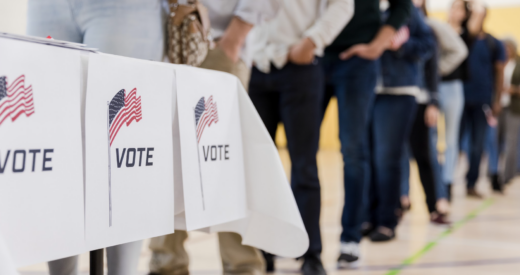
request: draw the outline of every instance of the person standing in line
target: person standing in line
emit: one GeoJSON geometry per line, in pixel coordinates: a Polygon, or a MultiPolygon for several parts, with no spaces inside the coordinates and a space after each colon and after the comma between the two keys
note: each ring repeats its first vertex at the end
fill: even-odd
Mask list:
{"type": "Polygon", "coordinates": [[[378,59],[388,47],[396,32],[406,21],[410,14],[412,6],[410,0],[389,0],[391,13],[384,23],[381,18],[378,0],[355,0],[355,8],[354,17],[329,47],[326,48],[322,64],[325,71],[325,91],[322,114],[324,114],[331,97],[335,95],[338,102],[341,149],[344,165],[344,181],[345,197],[341,222],[343,229],[340,239],[341,243],[338,267],[354,267],[358,262],[360,256],[359,245],[361,238],[360,228],[363,221],[363,190],[368,184],[369,169],[368,154],[364,148],[367,136],[368,118],[374,101],[378,70],[378,59]]]}
{"type": "MultiPolygon", "coordinates": [[[[164,22],[165,14],[160,0],[118,0],[92,0],[88,1],[72,0],[28,0],[27,35],[43,37],[51,36],[56,39],[85,44],[89,47],[98,49],[102,52],[136,58],[158,61],[162,61],[164,50],[164,22]]],[[[142,241],[137,241],[106,248],[108,275],[130,275],[137,274],[137,268],[142,241]]],[[[78,256],[70,257],[49,262],[48,267],[51,275],[78,275],[78,256]]]]}
{"type": "Polygon", "coordinates": [[[505,140],[505,151],[504,164],[501,173],[501,177],[504,183],[510,183],[516,175],[518,171],[518,150],[520,130],[520,65],[520,57],[517,52],[517,41],[513,38],[507,38],[502,41],[506,47],[508,60],[504,70],[504,92],[510,96],[510,101],[509,110],[505,114],[504,132],[505,140]]]}
{"type": "MultiPolygon", "coordinates": [[[[230,73],[238,77],[244,87],[248,87],[250,75],[251,59],[249,46],[246,42],[246,38],[253,27],[275,16],[279,8],[280,0],[199,0],[208,10],[211,27],[211,36],[215,39],[216,47],[210,51],[200,67],[230,73]]],[[[189,274],[189,258],[183,244],[189,235],[186,231],[176,230],[174,234],[153,238],[150,243],[149,247],[152,251],[152,257],[150,261],[150,275],[180,275],[189,274]]],[[[259,275],[265,273],[265,261],[260,251],[254,247],[243,245],[241,235],[230,232],[220,232],[218,235],[224,275],[259,275]]]]}
{"type": "MultiPolygon", "coordinates": [[[[448,200],[451,200],[451,193],[456,167],[458,162],[459,146],[460,126],[464,105],[464,91],[463,82],[469,80],[470,76],[467,60],[466,58],[457,68],[453,69],[453,64],[459,63],[460,59],[452,59],[451,63],[449,59],[445,59],[449,61],[441,63],[440,70],[442,78],[439,88],[439,99],[441,110],[445,117],[445,137],[446,143],[445,160],[442,168],[443,180],[447,187],[448,200]]],[[[478,34],[483,21],[483,15],[480,2],[474,1],[454,0],[448,13],[448,23],[464,42],[467,48],[470,49],[475,38],[478,34]],[[475,9],[470,12],[469,3],[472,3],[475,9]]]]}
{"type": "MultiPolygon", "coordinates": [[[[475,185],[479,176],[479,168],[484,147],[487,129],[488,129],[488,122],[500,114],[501,108],[501,95],[504,81],[503,79],[504,67],[506,59],[504,46],[500,41],[484,31],[482,22],[480,26],[480,30],[470,51],[468,61],[470,78],[464,82],[464,93],[465,101],[463,114],[461,124],[461,131],[462,135],[467,132],[470,140],[469,161],[469,170],[466,175],[467,185],[467,196],[474,198],[482,198],[482,195],[476,191],[475,185]]],[[[485,18],[487,12],[484,6],[472,5],[472,12],[483,13],[485,18]]],[[[492,184],[493,190],[497,191],[501,191],[501,186],[492,184]]]]}
{"type": "MultiPolygon", "coordinates": [[[[427,204],[431,214],[431,221],[436,224],[447,224],[446,215],[449,210],[449,204],[447,198],[446,186],[443,180],[440,165],[437,159],[437,133],[436,129],[438,116],[437,93],[440,80],[440,75],[453,72],[467,57],[468,51],[464,42],[456,32],[448,24],[438,20],[427,18],[426,22],[433,31],[437,44],[437,50],[435,54],[426,64],[424,75],[424,86],[430,91],[435,92],[430,97],[428,106],[428,94],[422,93],[423,96],[418,97],[419,108],[410,139],[411,144],[416,144],[414,152],[427,200],[427,204]],[[425,150],[426,147],[429,151],[425,150]]],[[[409,163],[407,158],[405,161],[405,171],[403,177],[403,187],[401,199],[401,209],[408,209],[410,204],[408,196],[409,184],[409,163]]],[[[428,15],[426,5],[426,1],[420,0],[414,0],[414,4],[422,9],[424,15],[428,15]]]]}
{"type": "MultiPolygon", "coordinates": [[[[435,38],[431,30],[426,24],[418,8],[413,8],[409,22],[398,32],[410,35],[408,39],[403,45],[396,42],[381,56],[381,79],[372,113],[369,132],[369,144],[371,160],[371,183],[367,191],[366,198],[367,220],[371,226],[368,235],[372,242],[383,242],[392,240],[395,236],[395,229],[398,223],[398,217],[395,211],[399,203],[401,178],[402,176],[401,165],[406,142],[409,138],[417,109],[417,98],[421,94],[420,81],[423,72],[421,65],[432,57],[436,50],[435,38]]],[[[411,147],[414,154],[418,154],[419,149],[420,141],[413,141],[411,147]]],[[[434,182],[428,180],[429,186],[435,197],[435,189],[434,182]]],[[[431,103],[436,105],[434,96],[430,96],[431,103]]],[[[433,173],[431,168],[429,177],[433,178],[433,173]]],[[[426,151],[430,148],[426,145],[426,151]]],[[[396,37],[395,42],[400,39],[396,37]]],[[[429,131],[425,131],[427,136],[429,131]]]]}
{"type": "MultiPolygon", "coordinates": [[[[284,123],[288,146],[292,164],[291,171],[291,186],[310,239],[309,249],[303,256],[302,275],[321,275],[326,273],[321,260],[322,245],[319,221],[320,221],[321,197],[316,158],[319,144],[319,132],[321,116],[321,101],[323,96],[324,78],[321,63],[324,48],[332,42],[354,15],[354,0],[284,0],[280,11],[274,19],[254,29],[251,40],[254,64],[249,89],[249,95],[274,141],[279,121],[284,123]]],[[[268,272],[274,271],[274,255],[266,254],[268,272]]]]}

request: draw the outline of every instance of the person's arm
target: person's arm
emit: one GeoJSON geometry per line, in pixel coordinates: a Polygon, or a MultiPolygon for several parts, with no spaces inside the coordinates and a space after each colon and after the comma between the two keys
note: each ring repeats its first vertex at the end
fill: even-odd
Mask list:
{"type": "Polygon", "coordinates": [[[470,2],[471,11],[471,15],[468,21],[467,26],[469,34],[474,37],[478,35],[479,35],[482,30],[483,23],[486,16],[486,10],[484,4],[479,0],[473,0],[471,1],[470,2]]]}
{"type": "Polygon", "coordinates": [[[240,54],[242,48],[248,33],[249,33],[253,26],[253,25],[246,22],[235,16],[231,21],[222,37],[218,42],[218,45],[222,50],[233,62],[237,62],[239,60],[240,54]]]}
{"type": "Polygon", "coordinates": [[[410,37],[407,42],[402,45],[399,49],[393,52],[396,56],[410,60],[416,61],[417,60],[422,60],[426,61],[431,57],[436,50],[436,44],[434,35],[432,31],[429,26],[427,26],[423,19],[418,10],[414,10],[410,19],[410,37]]]}
{"type": "Polygon", "coordinates": [[[299,64],[310,64],[314,58],[314,52],[316,48],[324,48],[332,42],[353,17],[354,13],[354,0],[329,0],[326,9],[320,17],[310,28],[305,31],[304,36],[299,42],[291,47],[288,58],[292,63],[299,64]]]}
{"type": "Polygon", "coordinates": [[[396,32],[406,21],[409,17],[412,9],[412,4],[410,0],[389,0],[390,4],[390,15],[384,26],[379,31],[374,39],[369,44],[361,44],[355,45],[340,54],[340,59],[345,60],[354,56],[358,56],[365,59],[374,60],[378,59],[389,46],[396,32]]]}
{"type": "Polygon", "coordinates": [[[468,53],[468,49],[464,42],[456,32],[446,23],[436,20],[428,19],[427,22],[434,32],[436,36],[440,50],[439,63],[438,65],[440,74],[443,76],[449,75],[451,73],[467,58],[468,53]]]}

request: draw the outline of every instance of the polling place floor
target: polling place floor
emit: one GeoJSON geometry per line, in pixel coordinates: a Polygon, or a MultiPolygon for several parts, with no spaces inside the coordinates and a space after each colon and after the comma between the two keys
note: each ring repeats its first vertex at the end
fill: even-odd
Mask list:
{"type": "MultiPolygon", "coordinates": [[[[338,241],[341,230],[340,219],[343,196],[341,154],[337,151],[322,150],[318,155],[322,193],[322,215],[321,222],[324,247],[323,259],[329,275],[356,274],[419,274],[423,275],[432,274],[469,274],[473,275],[486,274],[520,274],[520,179],[508,187],[506,195],[493,195],[490,190],[488,181],[483,173],[478,184],[478,189],[487,195],[485,200],[466,199],[465,194],[463,174],[467,167],[464,157],[459,166],[454,193],[454,199],[450,218],[456,222],[452,230],[432,225],[429,221],[423,193],[416,170],[412,168],[411,187],[412,210],[405,215],[398,228],[396,240],[382,244],[376,244],[364,239],[361,245],[362,258],[359,270],[337,270],[335,265],[339,247],[338,241]]],[[[221,275],[221,266],[216,236],[202,233],[192,233],[186,243],[186,247],[191,257],[191,275],[221,275]]],[[[277,259],[277,274],[298,274],[300,263],[292,259],[277,259]]],[[[40,275],[49,274],[44,263],[20,269],[22,275],[40,275]]],[[[139,274],[146,274],[150,251],[143,245],[139,266],[139,274]]],[[[80,275],[88,274],[88,254],[80,256],[80,275]]],[[[290,165],[287,151],[281,149],[280,154],[288,172],[290,165]]]]}

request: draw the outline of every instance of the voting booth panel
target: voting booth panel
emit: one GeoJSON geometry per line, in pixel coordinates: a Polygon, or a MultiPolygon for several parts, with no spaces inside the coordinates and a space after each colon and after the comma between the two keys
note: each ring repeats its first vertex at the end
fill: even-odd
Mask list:
{"type": "Polygon", "coordinates": [[[80,93],[80,51],[47,46],[0,38],[0,232],[16,267],[55,259],[84,252],[84,225],[83,166],[82,151],[80,93]]]}
{"type": "Polygon", "coordinates": [[[172,127],[172,94],[175,78],[173,69],[157,63],[103,54],[91,54],[89,60],[85,125],[86,129],[86,232],[88,249],[92,250],[170,233],[174,232],[174,209],[172,127]]]}
{"type": "Polygon", "coordinates": [[[242,142],[236,83],[236,78],[229,74],[184,66],[176,66],[178,104],[183,180],[184,201],[187,230],[199,229],[243,218],[247,215],[247,207],[245,195],[245,180],[244,176],[242,142]]]}

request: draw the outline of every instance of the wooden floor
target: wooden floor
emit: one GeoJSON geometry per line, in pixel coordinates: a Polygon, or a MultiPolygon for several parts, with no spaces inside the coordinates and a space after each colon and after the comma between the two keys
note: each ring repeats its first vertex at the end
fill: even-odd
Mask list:
{"type": "MultiPolygon", "coordinates": [[[[361,246],[362,256],[360,268],[356,270],[337,270],[335,264],[339,249],[340,217],[343,198],[341,154],[336,151],[322,151],[318,154],[323,202],[321,225],[324,246],[323,259],[329,275],[352,274],[417,274],[425,275],[432,274],[476,275],[483,274],[520,274],[520,182],[514,182],[503,196],[491,194],[488,180],[482,175],[477,188],[487,195],[485,200],[467,199],[464,194],[463,172],[467,169],[464,160],[459,166],[450,218],[456,222],[453,230],[449,231],[444,228],[430,224],[424,200],[423,192],[414,167],[411,177],[411,188],[412,210],[406,214],[398,228],[396,240],[383,244],[375,244],[363,239],[361,246]]],[[[206,275],[221,274],[221,266],[218,254],[217,240],[215,236],[202,233],[193,233],[185,245],[191,256],[191,275],[206,275]]],[[[292,259],[277,259],[278,271],[274,274],[299,274],[300,263],[292,259]]],[[[44,263],[20,269],[22,275],[42,275],[48,273],[44,263]]],[[[143,246],[139,267],[140,274],[146,274],[150,252],[143,246]]],[[[85,253],[80,259],[80,274],[88,274],[88,257],[85,253]]],[[[288,155],[284,149],[280,153],[288,171],[289,167],[288,155]]]]}

